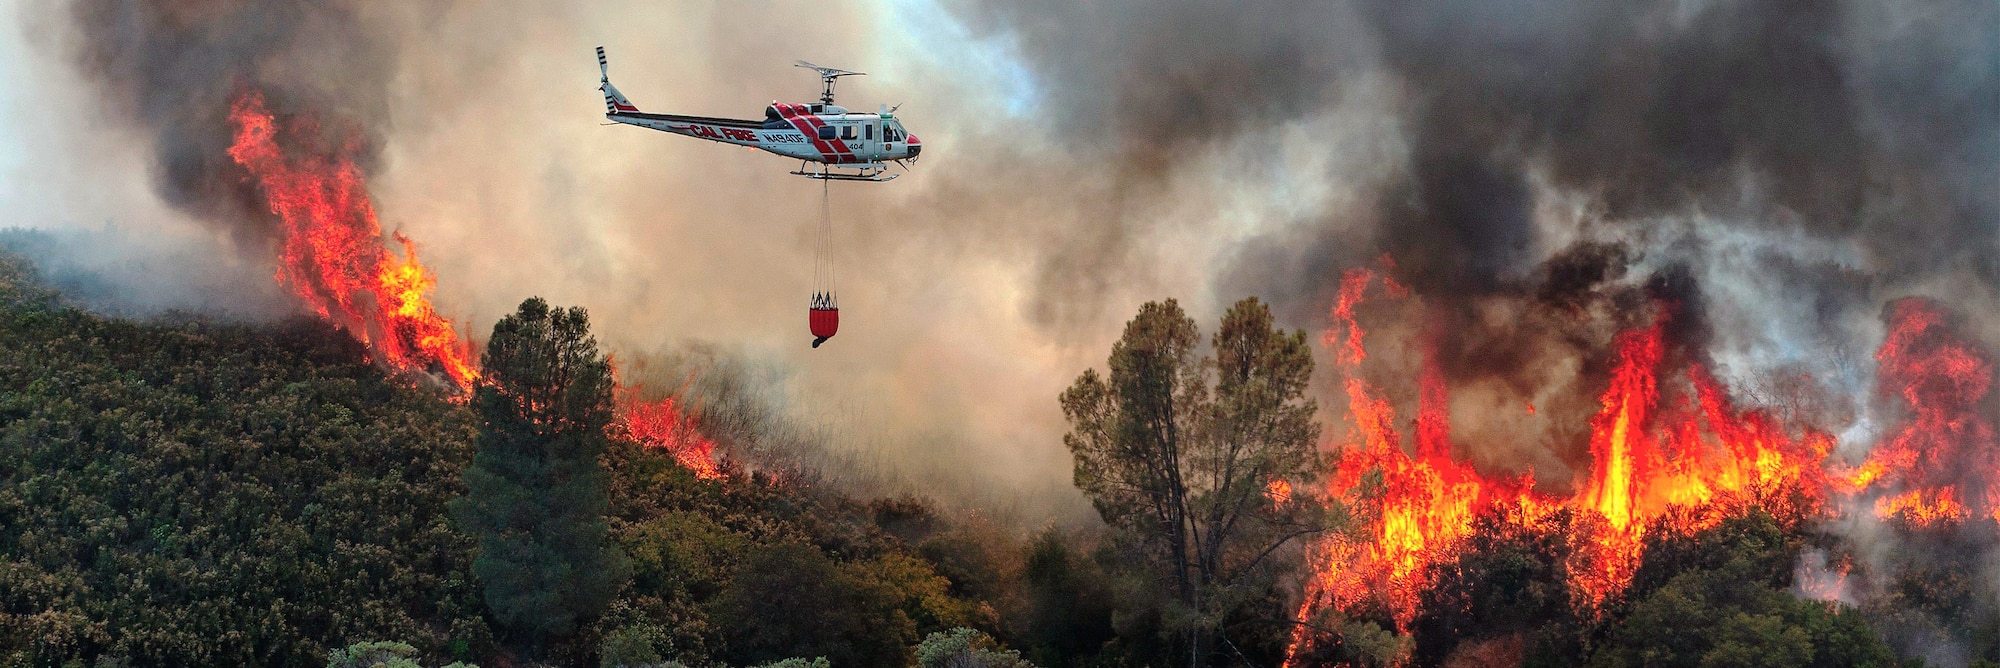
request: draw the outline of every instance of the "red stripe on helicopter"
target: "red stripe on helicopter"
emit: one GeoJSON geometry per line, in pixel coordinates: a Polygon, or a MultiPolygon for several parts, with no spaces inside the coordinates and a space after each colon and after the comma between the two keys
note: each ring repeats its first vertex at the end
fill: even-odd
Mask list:
{"type": "Polygon", "coordinates": [[[802,120],[792,104],[773,102],[773,108],[777,110],[782,118],[788,122],[793,128],[799,132],[821,153],[823,158],[829,156],[829,147],[825,146],[812,130],[809,124],[802,120]]]}
{"type": "Polygon", "coordinates": [[[824,161],[833,164],[854,161],[852,155],[843,143],[837,140],[824,140],[819,137],[818,128],[826,126],[817,116],[806,113],[805,105],[778,103],[773,105],[779,110],[780,114],[808,139],[822,155],[824,161]]]}
{"type": "Polygon", "coordinates": [[[790,111],[788,116],[794,126],[808,138],[821,153],[824,161],[837,164],[841,161],[844,147],[835,141],[820,138],[818,129],[825,124],[815,116],[807,112],[805,105],[786,105],[790,111]]]}

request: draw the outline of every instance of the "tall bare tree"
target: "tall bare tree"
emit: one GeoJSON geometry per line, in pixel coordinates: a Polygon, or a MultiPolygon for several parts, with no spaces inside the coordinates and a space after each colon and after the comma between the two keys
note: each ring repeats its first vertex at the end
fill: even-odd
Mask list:
{"type": "Polygon", "coordinates": [[[1236,303],[1225,315],[1206,356],[1199,354],[1200,332],[1174,300],[1145,303],[1113,347],[1106,376],[1087,369],[1060,399],[1071,429],[1064,439],[1075,460],[1075,484],[1090,497],[1103,519],[1139,547],[1172,591],[1177,605],[1175,631],[1184,635],[1191,666],[1203,666],[1214,652],[1219,625],[1267,587],[1286,545],[1326,529],[1326,515],[1305,492],[1326,464],[1315,448],[1320,426],[1312,419],[1315,403],[1303,395],[1314,366],[1304,331],[1275,331],[1269,307],[1252,297],[1236,303]]]}

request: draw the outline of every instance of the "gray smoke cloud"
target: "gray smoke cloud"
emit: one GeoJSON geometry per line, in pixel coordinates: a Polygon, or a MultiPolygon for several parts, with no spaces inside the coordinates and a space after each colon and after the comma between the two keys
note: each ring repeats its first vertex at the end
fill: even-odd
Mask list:
{"type": "MultiPolygon", "coordinates": [[[[1674,283],[1689,321],[1682,343],[1749,379],[1759,372],[1808,371],[1850,397],[1868,397],[1868,376],[1831,359],[1867,350],[1881,335],[1875,312],[1886,298],[1908,292],[1948,293],[1973,310],[1991,340],[2000,200],[2000,49],[1993,40],[2000,12],[1989,3],[1775,3],[1644,2],[1609,5],[1533,2],[1186,3],[968,2],[963,11],[985,29],[1015,36],[1049,88],[1064,131],[1113,140],[1081,143],[1113,162],[1148,166],[1160,155],[1202,155],[1205,146],[1254,144],[1277,129],[1322,118],[1376,77],[1390,102],[1398,151],[1371,173],[1346,165],[1323,176],[1373,187],[1241,243],[1236,261],[1213,272],[1219,293],[1264,295],[1298,324],[1321,324],[1340,270],[1386,254],[1441,324],[1436,345],[1455,386],[1476,392],[1496,383],[1514,398],[1541,398],[1561,414],[1593,410],[1605,343],[1654,284],[1674,283]]],[[[1482,430],[1478,411],[1454,416],[1475,441],[1483,430],[1518,442],[1521,429],[1482,430]]],[[[1581,433],[1548,434],[1561,460],[1578,461],[1581,433]]],[[[1473,445],[1505,451],[1517,446],[1496,440],[1473,445]]]]}
{"type": "MultiPolygon", "coordinates": [[[[1342,269],[1392,262],[1423,308],[1377,307],[1370,375],[1408,417],[1415,411],[1417,358],[1429,350],[1447,374],[1459,453],[1491,472],[1531,470],[1558,491],[1587,465],[1587,422],[1603,389],[1612,334],[1651,318],[1651,304],[1666,303],[1677,355],[1716,367],[1740,400],[1843,435],[1839,456],[1856,462],[1901,413],[1895,397],[1877,391],[1870,354],[1883,338],[1883,304],[1910,293],[1939,297],[1965,316],[1960,330],[1991,350],[2000,336],[2000,39],[2000,7],[1985,2],[1651,2],[1596,4],[1541,2],[989,2],[966,0],[960,10],[982,29],[1018,40],[1069,140],[1113,169],[1144,169],[1282,141],[1320,142],[1380,159],[1330,164],[1319,176],[1352,189],[1295,212],[1282,225],[1237,239],[1231,255],[1207,271],[1214,294],[1260,294],[1292,323],[1322,327],[1342,269]],[[1392,139],[1361,142],[1327,128],[1369,126],[1392,139]],[[1381,100],[1371,113],[1353,107],[1359,94],[1381,100]]],[[[1880,526],[1867,507],[1831,527],[1880,583],[1941,563],[1990,564],[1998,553],[1984,531],[1918,540],[1880,526]],[[1954,554],[1931,563],[1910,554],[1954,554]]],[[[1950,614],[1988,619],[2000,584],[1980,567],[1950,571],[1985,583],[1964,592],[1975,602],[1951,612],[1910,612],[1882,585],[1855,591],[1890,625],[1893,642],[1948,665],[1964,665],[1950,614]]],[[[1335,419],[1341,402],[1324,382],[1335,419]]]]}
{"type": "Polygon", "coordinates": [[[276,114],[311,114],[321,121],[325,139],[364,169],[373,168],[388,110],[386,79],[394,73],[406,22],[359,2],[273,1],[241,2],[190,0],[131,2],[116,0],[77,0],[66,7],[77,33],[73,46],[77,67],[87,80],[97,85],[106,108],[150,133],[157,191],[170,203],[211,222],[229,226],[240,242],[259,250],[271,241],[271,217],[243,172],[226,153],[233,133],[227,119],[231,97],[245,90],[261,91],[276,114]]]}

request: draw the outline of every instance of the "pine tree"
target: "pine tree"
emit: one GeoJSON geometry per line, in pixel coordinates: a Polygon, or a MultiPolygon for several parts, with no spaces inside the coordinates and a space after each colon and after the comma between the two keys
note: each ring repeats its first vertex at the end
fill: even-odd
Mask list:
{"type": "Polygon", "coordinates": [[[1138,543],[1161,581],[1169,585],[1177,609],[1168,609],[1195,667],[1203,666],[1219,649],[1213,638],[1231,619],[1262,597],[1279,567],[1280,548],[1326,530],[1326,519],[1310,496],[1272,493],[1272,489],[1308,489],[1324,467],[1315,450],[1320,427],[1312,420],[1316,405],[1305,394],[1313,363],[1304,332],[1277,330],[1267,305],[1248,297],[1229,309],[1211,343],[1212,358],[1199,355],[1199,330],[1173,299],[1143,305],[1112,350],[1106,375],[1087,369],[1059,400],[1071,427],[1064,441],[1075,459],[1074,479],[1108,524],[1138,543]]]}
{"type": "Polygon", "coordinates": [[[533,647],[573,631],[579,622],[601,611],[629,575],[629,563],[607,541],[608,478],[599,465],[613,411],[612,382],[608,361],[599,353],[583,308],[555,309],[539,298],[531,298],[495,326],[483,360],[483,376],[471,401],[479,420],[478,451],[465,476],[467,494],[452,506],[460,525],[478,539],[480,555],[472,566],[494,618],[533,647]]]}

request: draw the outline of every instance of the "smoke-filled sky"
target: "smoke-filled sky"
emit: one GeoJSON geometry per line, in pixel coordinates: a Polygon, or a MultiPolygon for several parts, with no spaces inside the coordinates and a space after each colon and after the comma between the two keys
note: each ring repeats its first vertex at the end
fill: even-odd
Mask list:
{"type": "MultiPolygon", "coordinates": [[[[1915,292],[1950,299],[1989,342],[2000,339],[2000,245],[2000,9],[1990,2],[1402,2],[1041,1],[452,3],[264,2],[117,3],[94,0],[0,0],[0,204],[9,225],[98,227],[110,221],[152,244],[213,251],[216,272],[242,281],[188,280],[198,293],[264,279],[267,251],[239,214],[204,197],[231,187],[204,179],[200,95],[239,75],[279,88],[294,103],[362,124],[383,224],[409,234],[438,276],[438,305],[478,334],[529,294],[588,307],[610,349],[633,357],[703,340],[773,371],[801,415],[845,425],[845,448],[956,470],[1074,510],[1056,394],[1085,367],[1101,363],[1122,322],[1145,300],[1177,296],[1204,325],[1243,295],[1271,300],[1285,325],[1322,330],[1339,271],[1389,258],[1428,307],[1427,321],[1385,330],[1407,351],[1423,330],[1450,371],[1455,427],[1476,462],[1563,477],[1580,460],[1579,433],[1602,385],[1603,346],[1649,296],[1684,301],[1696,355],[1711,356],[1745,393],[1776,372],[1804,372],[1856,403],[1830,413],[1863,444],[1882,303],[1915,292]],[[820,184],[789,175],[786,158],[602,122],[592,46],[609,48],[613,81],[645,111],[754,118],[770,100],[809,101],[818,91],[796,58],[870,73],[841,84],[840,102],[860,110],[890,103],[927,148],[913,172],[889,184],[835,184],[832,194],[843,323],[836,340],[814,351],[804,330],[820,184]],[[163,5],[203,39],[163,39],[125,9],[163,5]]],[[[1321,365],[1322,402],[1338,417],[1332,378],[1321,365]]]]}

